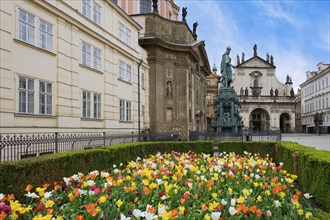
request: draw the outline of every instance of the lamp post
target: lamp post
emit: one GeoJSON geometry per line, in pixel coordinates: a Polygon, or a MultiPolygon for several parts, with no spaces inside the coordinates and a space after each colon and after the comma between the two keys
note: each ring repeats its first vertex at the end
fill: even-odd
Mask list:
{"type": "Polygon", "coordinates": [[[140,134],[141,130],[140,117],[140,67],[143,62],[143,60],[142,59],[138,60],[140,61],[138,65],[138,142],[140,142],[140,134]]]}

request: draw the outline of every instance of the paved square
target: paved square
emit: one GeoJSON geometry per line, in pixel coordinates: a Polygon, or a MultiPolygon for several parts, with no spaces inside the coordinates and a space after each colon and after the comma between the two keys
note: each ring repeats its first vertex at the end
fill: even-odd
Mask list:
{"type": "Polygon", "coordinates": [[[322,135],[314,134],[309,134],[296,133],[292,134],[282,134],[282,140],[293,141],[303,145],[313,147],[319,150],[326,150],[330,151],[330,134],[320,134],[322,135]]]}

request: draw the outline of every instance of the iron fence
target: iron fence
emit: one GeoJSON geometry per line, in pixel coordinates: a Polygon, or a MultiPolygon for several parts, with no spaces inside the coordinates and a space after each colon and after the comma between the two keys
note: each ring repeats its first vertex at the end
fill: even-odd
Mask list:
{"type": "Polygon", "coordinates": [[[200,140],[212,140],[217,142],[224,141],[280,141],[281,139],[281,132],[279,131],[254,131],[246,130],[238,134],[219,133],[213,132],[212,132],[190,131],[189,136],[191,141],[200,140]]]}
{"type": "MultiPolygon", "coordinates": [[[[62,133],[56,132],[54,133],[41,133],[35,134],[31,133],[17,134],[0,134],[0,162],[9,161],[14,161],[30,157],[34,157],[48,154],[81,150],[84,150],[99,147],[110,146],[115,144],[137,142],[139,137],[137,132],[114,132],[82,133],[62,133]]],[[[170,133],[140,133],[140,141],[169,141],[178,140],[178,137],[170,133]]]]}
{"type": "MultiPolygon", "coordinates": [[[[0,162],[9,161],[14,161],[30,157],[35,157],[47,154],[83,150],[106,146],[110,146],[115,144],[137,142],[139,137],[137,132],[107,132],[73,133],[62,133],[57,132],[53,133],[41,133],[35,134],[31,133],[17,134],[0,134],[0,162]]],[[[191,131],[189,134],[189,140],[212,140],[216,142],[223,141],[273,141],[281,140],[281,133],[277,131],[267,132],[244,131],[243,133],[236,135],[222,134],[218,134],[214,132],[207,132],[191,131]]],[[[140,133],[140,141],[181,141],[180,137],[174,133],[140,133]]]]}

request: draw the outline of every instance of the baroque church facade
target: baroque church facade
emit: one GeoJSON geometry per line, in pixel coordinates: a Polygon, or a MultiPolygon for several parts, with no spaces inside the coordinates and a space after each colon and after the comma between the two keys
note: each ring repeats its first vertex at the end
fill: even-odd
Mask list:
{"type": "Polygon", "coordinates": [[[253,56],[245,61],[245,55],[243,52],[241,59],[237,54],[237,62],[235,74],[233,76],[233,85],[239,99],[241,107],[240,110],[240,114],[243,119],[245,128],[256,131],[261,131],[280,130],[285,133],[295,131],[295,95],[292,86],[292,80],[288,75],[285,83],[281,83],[276,76],[276,67],[274,63],[274,58],[267,53],[266,60],[257,55],[257,45],[254,45],[253,49],[254,51],[253,56]]]}

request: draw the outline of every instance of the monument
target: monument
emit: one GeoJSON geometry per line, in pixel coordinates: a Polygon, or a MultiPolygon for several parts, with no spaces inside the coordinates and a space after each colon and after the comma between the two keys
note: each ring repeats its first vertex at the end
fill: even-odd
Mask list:
{"type": "Polygon", "coordinates": [[[227,47],[226,52],[222,55],[221,68],[221,77],[218,83],[220,87],[217,98],[215,104],[216,113],[215,117],[212,121],[212,126],[218,134],[223,133],[230,134],[234,135],[242,133],[242,127],[244,127],[242,119],[239,114],[239,101],[236,93],[234,89],[230,85],[232,82],[232,68],[236,68],[231,64],[231,59],[229,55],[232,48],[227,47]]]}

